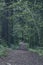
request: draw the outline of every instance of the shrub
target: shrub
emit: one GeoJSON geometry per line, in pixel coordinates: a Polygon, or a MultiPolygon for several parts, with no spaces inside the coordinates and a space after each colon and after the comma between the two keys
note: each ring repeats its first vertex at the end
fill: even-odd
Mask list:
{"type": "Polygon", "coordinates": [[[5,47],[2,45],[0,45],[0,58],[2,56],[6,56],[7,52],[6,51],[6,47],[5,47]]]}

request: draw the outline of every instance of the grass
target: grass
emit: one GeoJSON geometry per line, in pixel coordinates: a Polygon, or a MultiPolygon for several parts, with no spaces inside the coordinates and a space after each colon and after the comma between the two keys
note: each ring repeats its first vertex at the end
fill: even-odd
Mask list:
{"type": "Polygon", "coordinates": [[[37,48],[34,49],[30,48],[29,49],[30,51],[38,53],[39,55],[43,55],[43,49],[37,48]]]}
{"type": "Polygon", "coordinates": [[[43,56],[43,47],[41,47],[29,48],[29,44],[28,43],[27,48],[28,50],[34,52],[38,53],[40,56],[43,56]]]}

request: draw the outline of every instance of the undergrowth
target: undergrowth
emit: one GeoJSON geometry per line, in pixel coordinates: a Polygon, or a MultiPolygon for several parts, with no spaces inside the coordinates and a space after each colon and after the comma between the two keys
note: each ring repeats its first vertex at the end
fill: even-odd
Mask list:
{"type": "Polygon", "coordinates": [[[7,48],[2,45],[0,45],[0,57],[8,55],[7,54],[7,48]]]}
{"type": "Polygon", "coordinates": [[[34,49],[30,48],[29,49],[30,51],[38,53],[39,55],[43,55],[43,49],[37,48],[34,49]]]}

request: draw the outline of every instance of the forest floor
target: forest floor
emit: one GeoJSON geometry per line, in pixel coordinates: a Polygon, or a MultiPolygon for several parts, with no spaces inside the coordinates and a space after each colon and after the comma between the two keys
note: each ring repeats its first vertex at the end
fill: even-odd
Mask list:
{"type": "Polygon", "coordinates": [[[5,57],[1,57],[0,60],[0,65],[43,65],[43,56],[39,56],[38,54],[27,50],[24,44],[21,43],[20,46],[20,48],[16,50],[9,49],[8,51],[8,55],[5,57]]]}

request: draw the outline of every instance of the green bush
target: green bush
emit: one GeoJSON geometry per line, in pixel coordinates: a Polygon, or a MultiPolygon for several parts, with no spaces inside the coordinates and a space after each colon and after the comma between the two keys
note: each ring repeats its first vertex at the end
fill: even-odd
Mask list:
{"type": "Polygon", "coordinates": [[[0,45],[0,58],[2,56],[6,56],[7,54],[6,49],[7,48],[2,45],[0,45]]]}
{"type": "Polygon", "coordinates": [[[5,47],[7,47],[7,42],[5,40],[1,39],[0,40],[0,44],[5,47]]]}

